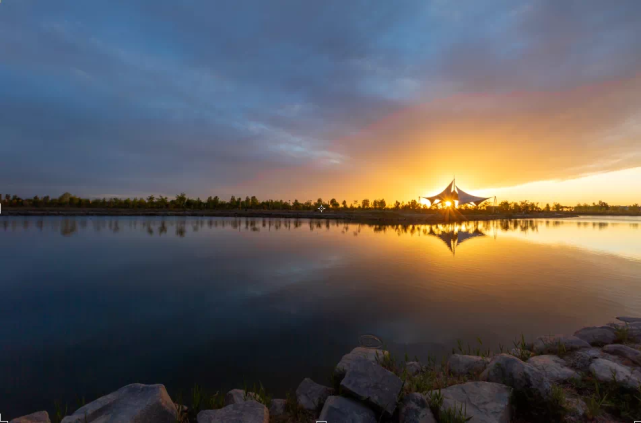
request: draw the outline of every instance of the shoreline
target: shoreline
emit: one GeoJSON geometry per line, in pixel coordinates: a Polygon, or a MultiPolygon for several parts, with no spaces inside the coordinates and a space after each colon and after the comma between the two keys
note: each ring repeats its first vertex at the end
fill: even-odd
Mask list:
{"type": "Polygon", "coordinates": [[[146,385],[138,383],[127,385],[108,395],[85,404],[73,412],[56,407],[51,420],[47,410],[14,419],[10,423],[89,423],[93,421],[152,421],[162,423],[220,423],[232,421],[258,423],[290,423],[314,421],[374,423],[463,423],[472,420],[486,423],[531,422],[625,422],[641,412],[641,317],[616,317],[619,322],[579,329],[572,335],[540,336],[532,342],[515,341],[513,348],[500,347],[499,351],[484,350],[481,344],[465,348],[461,345],[439,363],[429,358],[427,363],[398,358],[378,346],[360,346],[345,354],[336,366],[327,387],[307,377],[283,399],[273,399],[261,385],[250,390],[238,389],[207,396],[196,384],[187,402],[181,395],[171,398],[163,384],[146,385]]]}
{"type": "MultiPolygon", "coordinates": [[[[387,210],[381,211],[376,210],[340,211],[329,210],[323,213],[316,211],[258,210],[169,210],[147,209],[83,209],[61,208],[50,209],[32,208],[5,208],[0,215],[0,219],[5,216],[36,216],[40,217],[51,216],[71,217],[88,216],[143,217],[219,217],[252,218],[303,219],[338,220],[353,223],[388,224],[432,224],[471,221],[504,220],[521,219],[556,219],[576,217],[589,214],[566,212],[512,213],[460,213],[456,214],[437,212],[414,212],[387,210]]],[[[638,214],[631,214],[628,216],[638,216],[638,214]]],[[[612,215],[596,215],[600,216],[614,216],[612,215]]]]}

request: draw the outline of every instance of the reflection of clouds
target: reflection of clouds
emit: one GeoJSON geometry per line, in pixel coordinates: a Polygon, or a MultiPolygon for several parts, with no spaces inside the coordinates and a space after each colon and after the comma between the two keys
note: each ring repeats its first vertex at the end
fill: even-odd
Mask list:
{"type": "MultiPolygon", "coordinates": [[[[486,236],[494,238],[505,236],[546,244],[564,244],[599,252],[637,259],[641,259],[641,248],[637,239],[641,217],[613,217],[603,216],[553,220],[533,219],[474,221],[443,224],[358,224],[344,221],[325,219],[235,218],[186,217],[49,217],[45,218],[19,217],[8,217],[1,222],[0,229],[6,231],[37,231],[43,233],[52,231],[66,237],[72,237],[84,231],[107,232],[115,235],[122,234],[143,233],[149,237],[168,235],[181,238],[207,236],[217,231],[232,231],[258,235],[265,232],[293,231],[328,232],[356,237],[365,229],[375,234],[393,233],[401,237],[428,236],[440,239],[453,254],[461,244],[486,236]]],[[[295,264],[275,271],[275,276],[282,280],[309,273],[310,264],[295,264]]],[[[324,258],[320,256],[309,261],[317,262],[311,268],[318,270],[336,265],[338,258],[329,256],[324,258]]]]}
{"type": "Polygon", "coordinates": [[[592,218],[575,218],[552,221],[539,221],[538,231],[524,232],[501,229],[501,235],[542,244],[555,245],[565,245],[600,253],[611,254],[641,261],[641,245],[637,231],[641,218],[631,217],[620,219],[605,217],[599,220],[592,218]]]}

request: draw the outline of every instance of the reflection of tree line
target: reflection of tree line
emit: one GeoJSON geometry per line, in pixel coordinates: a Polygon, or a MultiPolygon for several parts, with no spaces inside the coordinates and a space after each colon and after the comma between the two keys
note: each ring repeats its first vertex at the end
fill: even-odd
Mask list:
{"type": "MultiPolygon", "coordinates": [[[[433,235],[441,236],[450,233],[458,238],[458,234],[494,234],[499,231],[508,232],[537,232],[540,225],[558,227],[571,222],[529,219],[507,220],[498,220],[441,224],[355,224],[348,221],[303,219],[251,218],[168,219],[155,219],[145,220],[137,219],[65,218],[61,219],[48,218],[39,220],[31,219],[2,219],[0,226],[4,231],[27,230],[33,227],[40,231],[47,228],[66,236],[70,236],[89,227],[96,232],[110,232],[116,234],[125,228],[129,230],[142,230],[151,236],[161,236],[167,234],[170,230],[180,237],[184,237],[189,233],[196,233],[203,229],[227,229],[255,232],[265,231],[294,230],[306,227],[311,231],[318,230],[330,230],[333,226],[343,234],[351,234],[357,237],[363,226],[371,228],[374,233],[383,233],[392,232],[398,235],[422,236],[433,235]]],[[[626,225],[631,229],[639,229],[639,223],[627,222],[575,222],[577,227],[603,230],[612,225],[626,225]]]]}

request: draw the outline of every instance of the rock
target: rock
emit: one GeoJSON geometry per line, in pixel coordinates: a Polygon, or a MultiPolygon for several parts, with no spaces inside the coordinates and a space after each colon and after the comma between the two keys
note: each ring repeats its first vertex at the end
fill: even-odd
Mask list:
{"type": "Polygon", "coordinates": [[[634,317],[624,316],[620,316],[615,318],[618,320],[627,323],[641,323],[641,317],[634,317]]]}
{"type": "Polygon", "coordinates": [[[443,405],[441,409],[454,408],[463,409],[468,417],[471,417],[471,422],[478,423],[509,423],[511,418],[510,413],[510,397],[512,392],[511,388],[500,383],[484,382],[470,382],[451,386],[440,391],[443,398],[443,405]]]}
{"type": "Polygon", "coordinates": [[[375,413],[370,409],[356,401],[346,398],[338,396],[332,396],[328,397],[318,418],[317,421],[322,421],[342,423],[377,423],[377,419],[375,413]]]}
{"type": "Polygon", "coordinates": [[[612,344],[604,347],[603,351],[609,354],[625,358],[629,360],[638,365],[641,365],[641,352],[633,348],[624,345],[618,344],[612,344]]]}
{"type": "Polygon", "coordinates": [[[376,349],[362,347],[358,347],[353,349],[350,353],[343,356],[341,360],[336,367],[336,370],[346,372],[351,368],[353,362],[364,359],[373,363],[379,363],[379,361],[383,359],[384,356],[389,354],[387,351],[376,349]]]}
{"type": "Polygon", "coordinates": [[[115,422],[161,422],[174,423],[176,419],[176,409],[164,386],[160,384],[152,385],[136,384],[128,385],[112,393],[102,397],[76,410],[73,414],[62,419],[62,423],[68,423],[115,422]]]}
{"type": "Polygon", "coordinates": [[[258,398],[256,394],[252,392],[246,392],[245,390],[237,389],[231,389],[225,396],[225,405],[229,405],[242,403],[249,400],[258,401],[258,398]]]}
{"type": "Polygon", "coordinates": [[[602,346],[608,344],[615,342],[616,338],[616,334],[615,329],[609,326],[598,326],[594,327],[588,327],[581,329],[573,334],[577,337],[587,342],[592,345],[602,346]]]}
{"type": "Polygon", "coordinates": [[[583,349],[575,352],[566,356],[564,361],[571,367],[575,368],[583,372],[587,372],[592,361],[598,358],[602,358],[602,353],[599,348],[593,347],[594,348],[583,349]]]}
{"type": "Polygon", "coordinates": [[[556,335],[552,336],[545,336],[537,338],[533,345],[533,349],[535,353],[540,354],[552,353],[555,354],[561,352],[558,350],[572,351],[584,348],[589,348],[590,344],[584,340],[576,336],[570,336],[566,337],[562,335],[556,335]]]}
{"type": "Polygon", "coordinates": [[[8,423],[51,423],[47,411],[41,411],[34,413],[13,419],[8,423]]]}
{"type": "Polygon", "coordinates": [[[269,415],[274,417],[279,416],[285,413],[285,409],[287,401],[284,399],[272,399],[269,408],[269,415]]]}
{"type": "Polygon", "coordinates": [[[399,408],[399,423],[437,423],[424,396],[419,393],[410,393],[405,396],[399,408]]]}
{"type": "Polygon", "coordinates": [[[245,402],[229,405],[217,410],[205,410],[198,413],[197,418],[197,423],[269,423],[269,411],[264,405],[256,401],[249,400],[245,402]]]}
{"type": "Polygon", "coordinates": [[[471,375],[475,375],[481,373],[487,366],[490,361],[488,358],[467,355],[453,354],[448,360],[448,368],[451,373],[458,376],[471,375]]]}
{"type": "Polygon", "coordinates": [[[572,417],[577,420],[581,420],[585,414],[587,410],[587,406],[583,400],[579,398],[566,398],[566,407],[569,413],[569,417],[572,417]]]}
{"type": "Polygon", "coordinates": [[[300,384],[296,390],[296,395],[299,405],[308,410],[319,410],[322,406],[327,398],[328,397],[333,394],[333,389],[316,383],[309,378],[305,378],[300,384]]]}
{"type": "Polygon", "coordinates": [[[365,359],[361,359],[353,362],[350,367],[340,385],[344,391],[360,400],[365,402],[377,409],[383,411],[389,415],[393,414],[396,407],[396,403],[398,395],[402,387],[403,383],[396,375],[380,366],[365,359]]]}
{"type": "Polygon", "coordinates": [[[630,389],[637,389],[641,381],[637,376],[632,374],[632,372],[629,368],[605,359],[598,358],[593,361],[589,368],[589,369],[599,381],[606,382],[612,382],[614,378],[618,384],[630,389]]]}
{"type": "Polygon", "coordinates": [[[406,371],[409,376],[414,376],[418,374],[423,370],[423,366],[418,362],[406,362],[405,367],[406,371]]]}
{"type": "Polygon", "coordinates": [[[525,391],[532,391],[544,398],[548,398],[551,391],[551,385],[545,374],[532,365],[525,363],[517,358],[507,354],[499,354],[493,358],[486,369],[480,376],[480,380],[491,382],[502,383],[518,390],[525,391]]]}
{"type": "Polygon", "coordinates": [[[541,355],[530,358],[526,363],[533,366],[542,372],[551,382],[562,382],[574,378],[578,378],[578,374],[573,370],[567,367],[566,366],[566,362],[562,359],[553,355],[541,355]]]}

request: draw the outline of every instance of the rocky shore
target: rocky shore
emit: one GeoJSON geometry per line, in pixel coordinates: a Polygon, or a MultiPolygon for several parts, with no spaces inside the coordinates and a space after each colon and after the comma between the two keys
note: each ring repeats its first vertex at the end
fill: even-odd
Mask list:
{"type": "MultiPolygon", "coordinates": [[[[641,419],[641,317],[617,317],[618,323],[580,329],[571,336],[558,335],[541,337],[529,343],[521,339],[511,349],[494,353],[460,348],[440,363],[397,360],[382,349],[358,347],[342,357],[334,372],[331,386],[324,386],[306,377],[286,399],[270,399],[262,388],[254,391],[235,389],[223,395],[205,399],[194,395],[191,405],[170,397],[163,385],[131,384],[81,407],[69,416],[54,416],[54,422],[71,423],[111,422],[206,423],[255,423],[282,422],[375,423],[379,422],[428,423],[588,422],[630,422],[641,419]]],[[[11,420],[15,423],[50,423],[49,413],[43,411],[11,420]]]]}

